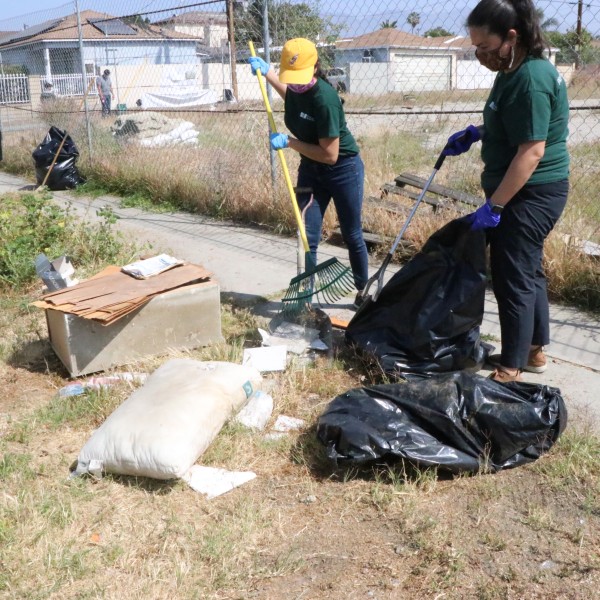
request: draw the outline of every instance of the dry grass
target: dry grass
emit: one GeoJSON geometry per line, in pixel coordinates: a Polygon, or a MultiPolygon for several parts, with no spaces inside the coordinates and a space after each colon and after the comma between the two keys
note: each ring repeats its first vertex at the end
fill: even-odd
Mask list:
{"type": "MultiPolygon", "coordinates": [[[[223,598],[431,598],[470,599],[531,598],[548,599],[593,597],[600,581],[600,440],[590,432],[573,425],[549,454],[529,466],[492,475],[443,479],[431,471],[407,473],[401,466],[362,470],[338,470],[328,463],[314,433],[314,422],[332,398],[344,390],[378,380],[359,362],[340,352],[335,359],[273,377],[271,383],[276,405],[273,419],[280,413],[306,419],[305,430],[273,442],[237,425],[226,425],[201,460],[203,464],[257,472],[257,480],[209,502],[180,482],[166,482],[115,476],[96,479],[66,480],[69,467],[93,429],[132,391],[127,385],[73,399],[57,399],[55,390],[66,382],[65,374],[41,337],[42,313],[25,313],[6,302],[3,330],[16,329],[10,361],[1,364],[0,376],[8,403],[0,404],[0,596],[10,598],[149,598],[154,599],[223,598]],[[21,363],[15,359],[28,341],[35,341],[38,354],[21,363]]],[[[252,340],[261,321],[247,310],[223,304],[224,344],[184,354],[199,359],[239,359],[244,340],[252,340]]],[[[135,371],[151,371],[176,353],[123,367],[135,371]]]]}
{"type": "MultiPolygon", "coordinates": [[[[45,116],[69,131],[80,147],[79,169],[91,182],[87,189],[94,193],[112,193],[124,196],[124,203],[152,207],[180,207],[211,216],[269,228],[279,233],[294,234],[296,226],[288,192],[279,165],[275,165],[278,178],[274,189],[269,185],[271,168],[267,143],[265,114],[257,107],[253,110],[202,112],[168,113],[194,122],[200,133],[198,147],[141,148],[133,143],[118,143],[109,132],[110,122],[94,115],[91,123],[95,157],[90,162],[83,113],[71,114],[68,106],[45,116]]],[[[599,145],[595,142],[587,142],[572,148],[572,188],[567,209],[549,245],[547,263],[553,297],[595,311],[600,303],[597,292],[598,264],[562,247],[559,242],[566,234],[600,243],[600,212],[594,200],[600,191],[597,165],[599,145]]],[[[380,186],[405,171],[427,179],[447,135],[456,125],[447,114],[421,120],[410,115],[388,117],[384,114],[384,121],[372,126],[365,124],[358,136],[366,169],[365,196],[380,196],[380,186]]],[[[436,177],[436,182],[480,197],[479,162],[472,154],[448,159],[436,177]]],[[[423,205],[406,235],[418,249],[429,235],[459,212],[443,211],[434,215],[429,207],[423,205]]],[[[4,168],[14,172],[32,174],[29,143],[21,136],[12,135],[5,139],[4,168]]],[[[367,207],[364,218],[373,233],[394,239],[406,217],[367,207]]],[[[324,223],[324,237],[328,238],[337,226],[335,211],[329,210],[324,223]]],[[[293,181],[298,162],[296,153],[288,152],[286,158],[293,181]]],[[[386,252],[389,247],[385,246],[374,250],[386,252]]],[[[413,204],[410,200],[404,203],[408,209],[413,204]]],[[[353,99],[348,97],[349,110],[353,99]]],[[[398,98],[388,99],[393,104],[398,98]]]]}

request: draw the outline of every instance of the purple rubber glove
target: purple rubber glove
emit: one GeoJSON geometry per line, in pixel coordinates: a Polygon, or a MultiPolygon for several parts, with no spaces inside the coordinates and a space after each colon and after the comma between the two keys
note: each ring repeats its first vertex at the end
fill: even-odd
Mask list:
{"type": "Polygon", "coordinates": [[[288,135],[283,133],[270,133],[270,143],[273,150],[278,150],[283,149],[288,147],[288,135]]]}
{"type": "Polygon", "coordinates": [[[483,229],[496,227],[500,222],[501,215],[492,212],[490,200],[486,198],[486,202],[475,211],[468,216],[471,220],[471,230],[475,231],[483,229]]]}
{"type": "Polygon", "coordinates": [[[270,65],[260,57],[249,57],[249,63],[251,67],[252,73],[254,75],[256,75],[257,69],[260,69],[261,75],[265,76],[269,69],[270,65]]]}
{"type": "Polygon", "coordinates": [[[466,129],[455,133],[449,137],[446,145],[443,150],[443,154],[446,156],[457,156],[469,150],[472,144],[480,140],[481,136],[479,128],[473,125],[469,125],[466,129]]]}

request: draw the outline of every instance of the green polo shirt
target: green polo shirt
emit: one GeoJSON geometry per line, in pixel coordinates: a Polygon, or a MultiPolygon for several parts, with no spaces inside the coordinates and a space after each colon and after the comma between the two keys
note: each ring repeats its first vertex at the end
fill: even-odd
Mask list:
{"type": "Polygon", "coordinates": [[[566,179],[569,174],[569,157],[567,146],[569,108],[565,81],[552,64],[547,59],[527,57],[518,69],[510,73],[498,73],[483,112],[485,129],[481,154],[485,166],[481,177],[482,187],[486,190],[492,190],[498,187],[521,143],[545,140],[545,153],[527,184],[546,184],[566,179]]]}
{"type": "Polygon", "coordinates": [[[285,98],[285,124],[294,137],[301,141],[313,144],[318,144],[320,138],[339,138],[339,156],[358,155],[359,148],[347,125],[341,100],[337,92],[331,85],[319,78],[314,86],[309,90],[301,94],[295,93],[288,89],[285,98]]]}

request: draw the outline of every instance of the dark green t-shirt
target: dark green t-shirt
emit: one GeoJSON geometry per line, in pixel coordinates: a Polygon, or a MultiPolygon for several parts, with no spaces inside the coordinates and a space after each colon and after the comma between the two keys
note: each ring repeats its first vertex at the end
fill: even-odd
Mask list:
{"type": "Polygon", "coordinates": [[[358,145],[347,126],[341,100],[337,92],[331,85],[319,78],[314,86],[309,90],[301,94],[295,93],[288,89],[285,98],[285,124],[294,137],[303,142],[314,144],[318,144],[320,138],[339,138],[339,156],[356,155],[359,151],[358,145]]]}
{"type": "Polygon", "coordinates": [[[528,57],[516,71],[509,73],[498,73],[483,112],[485,129],[481,152],[484,168],[481,178],[482,186],[485,190],[495,189],[500,183],[518,149],[520,144],[532,141],[546,141],[545,153],[527,184],[542,184],[556,182],[567,178],[569,174],[569,157],[567,146],[569,108],[565,81],[552,64],[547,59],[528,57]]]}

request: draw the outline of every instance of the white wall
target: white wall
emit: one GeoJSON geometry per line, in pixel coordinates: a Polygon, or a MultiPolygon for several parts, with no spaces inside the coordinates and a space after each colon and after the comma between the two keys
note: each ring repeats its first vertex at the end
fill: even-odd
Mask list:
{"type": "Polygon", "coordinates": [[[393,53],[391,57],[392,73],[394,84],[394,91],[403,93],[446,90],[451,89],[452,57],[448,54],[439,55],[425,54],[409,54],[393,53]]]}
{"type": "Polygon", "coordinates": [[[373,95],[371,96],[383,95],[394,91],[394,84],[392,74],[392,69],[390,63],[385,62],[377,63],[370,63],[354,62],[347,65],[349,77],[349,87],[348,92],[354,94],[373,95]]]}
{"type": "Polygon", "coordinates": [[[496,74],[480,64],[477,60],[458,60],[456,67],[457,79],[455,88],[464,90],[471,89],[491,89],[495,78],[496,74]]]}

